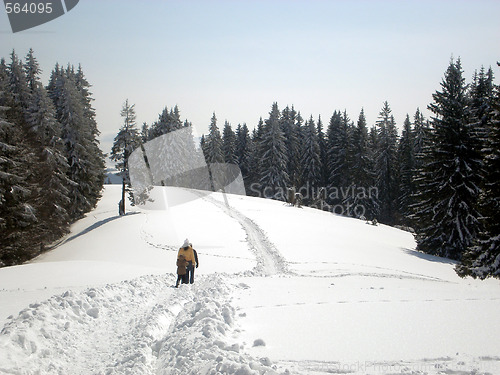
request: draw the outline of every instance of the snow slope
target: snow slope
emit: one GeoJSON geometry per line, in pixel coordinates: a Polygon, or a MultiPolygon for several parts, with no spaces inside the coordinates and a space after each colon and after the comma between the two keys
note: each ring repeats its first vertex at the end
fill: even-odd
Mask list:
{"type": "Polygon", "coordinates": [[[388,227],[368,225],[361,221],[306,208],[294,208],[275,201],[239,196],[212,194],[169,188],[164,191],[169,201],[183,202],[167,210],[150,211],[134,209],[124,217],[116,216],[121,187],[109,185],[97,209],[73,225],[71,234],[56,248],[26,265],[0,269],[0,374],[274,374],[290,373],[307,374],[343,373],[362,374],[500,374],[500,282],[496,280],[481,281],[457,278],[453,262],[416,252],[412,234],[388,227]],[[200,257],[195,284],[173,288],[177,249],[186,237],[192,242],[200,257]]]}

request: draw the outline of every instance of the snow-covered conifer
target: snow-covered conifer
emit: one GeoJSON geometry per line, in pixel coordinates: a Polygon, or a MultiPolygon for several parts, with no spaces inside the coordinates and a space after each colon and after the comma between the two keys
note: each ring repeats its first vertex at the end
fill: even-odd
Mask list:
{"type": "MultiPolygon", "coordinates": [[[[57,122],[55,109],[45,89],[42,85],[37,75],[32,75],[30,79],[30,98],[26,112],[26,139],[33,151],[36,162],[36,168],[31,172],[34,186],[32,197],[38,218],[36,234],[33,238],[44,244],[49,244],[64,235],[69,229],[70,218],[68,213],[71,203],[68,197],[69,187],[76,183],[68,178],[68,165],[64,150],[64,146],[61,136],[61,125],[57,122]]],[[[28,58],[33,57],[28,54],[28,58]]]]}
{"type": "Polygon", "coordinates": [[[122,197],[120,203],[120,214],[125,214],[125,196],[127,191],[129,194],[129,200],[134,205],[134,201],[131,188],[128,159],[134,150],[141,145],[140,136],[136,124],[135,104],[130,105],[127,98],[122,107],[120,114],[123,119],[123,124],[114,140],[111,153],[111,159],[116,162],[116,167],[119,171],[122,178],[122,197]]]}
{"type": "Polygon", "coordinates": [[[0,266],[18,264],[28,259],[33,255],[34,247],[30,240],[29,232],[37,221],[34,209],[30,200],[33,187],[30,183],[30,174],[34,167],[33,158],[24,136],[22,121],[24,117],[23,106],[19,99],[19,95],[10,91],[12,80],[12,66],[17,70],[14,74],[24,73],[16,68],[20,67],[16,55],[12,54],[12,62],[8,67],[2,58],[0,65],[0,244],[0,266]]]}
{"type": "Polygon", "coordinates": [[[67,69],[59,69],[52,72],[51,81],[48,87],[50,96],[54,103],[56,110],[56,117],[62,127],[62,138],[65,145],[69,168],[69,178],[77,183],[70,186],[69,197],[71,201],[69,212],[72,219],[77,219],[94,207],[99,199],[104,180],[104,158],[97,139],[98,133],[95,121],[95,114],[91,104],[91,99],[87,84],[81,72],[75,73],[74,68],[68,64],[67,69]]]}
{"type": "Polygon", "coordinates": [[[352,162],[351,173],[351,185],[349,188],[349,193],[342,202],[348,215],[358,217],[363,216],[367,218],[372,219],[376,217],[378,212],[378,199],[377,190],[374,189],[375,185],[374,163],[373,159],[370,155],[370,146],[369,137],[364,110],[362,109],[359,115],[356,127],[352,130],[352,140],[350,146],[350,150],[352,162]]]}
{"type": "Polygon", "coordinates": [[[401,137],[399,141],[398,150],[400,184],[399,191],[399,211],[402,216],[402,220],[407,226],[409,223],[407,218],[411,215],[410,208],[413,202],[413,196],[416,191],[416,186],[414,181],[415,161],[415,140],[413,128],[408,113],[404,123],[401,137]]]}
{"type": "MultiPolygon", "coordinates": [[[[343,115],[340,111],[335,111],[331,117],[327,132],[327,143],[328,147],[327,156],[327,162],[329,178],[328,182],[328,186],[330,190],[340,191],[342,189],[346,189],[351,185],[350,168],[350,157],[349,150],[351,146],[351,122],[345,111],[343,115]]],[[[332,198],[328,203],[336,205],[341,203],[341,196],[336,199],[332,198]]]]}
{"type": "Polygon", "coordinates": [[[318,141],[320,150],[321,170],[320,187],[326,187],[328,179],[328,169],[326,161],[327,159],[327,145],[326,136],[324,132],[323,123],[321,117],[319,115],[316,127],[317,127],[318,141]]]}
{"type": "Polygon", "coordinates": [[[321,186],[321,174],[322,168],[320,154],[320,149],[318,136],[316,126],[312,116],[303,128],[302,151],[301,157],[302,165],[301,171],[302,181],[302,186],[309,190],[307,195],[309,199],[313,199],[313,195],[321,186]]]}
{"type": "Polygon", "coordinates": [[[224,163],[237,164],[236,145],[236,135],[228,121],[225,121],[225,126],[224,124],[222,139],[223,143],[222,145],[224,157],[224,163]]]}
{"type": "Polygon", "coordinates": [[[376,152],[375,156],[377,183],[380,205],[380,213],[377,221],[388,224],[396,224],[398,215],[398,207],[397,203],[398,199],[398,162],[397,147],[398,137],[396,125],[388,102],[385,101],[376,123],[378,135],[378,141],[375,146],[376,152]]]}
{"type": "Polygon", "coordinates": [[[208,135],[205,139],[206,144],[205,145],[206,152],[205,156],[207,163],[224,163],[223,143],[221,134],[217,125],[217,120],[215,112],[214,112],[212,117],[208,135]]]}
{"type": "Polygon", "coordinates": [[[148,140],[154,139],[154,138],[182,128],[183,124],[180,116],[180,112],[177,104],[174,108],[170,109],[165,106],[160,115],[159,113],[158,119],[150,128],[148,132],[148,140]]]}
{"type": "Polygon", "coordinates": [[[302,119],[299,112],[298,114],[292,105],[291,110],[288,106],[282,111],[280,120],[281,126],[285,139],[285,148],[288,162],[286,171],[289,177],[290,184],[298,187],[301,183],[301,159],[300,159],[302,147],[301,142],[301,137],[302,119]]]}
{"type": "Polygon", "coordinates": [[[285,142],[285,138],[280,123],[280,113],[277,103],[273,103],[271,111],[263,129],[263,133],[259,146],[262,156],[260,167],[260,182],[262,191],[266,197],[273,198],[281,200],[285,200],[285,192],[289,183],[289,177],[287,171],[287,165],[288,161],[285,142]]]}
{"type": "Polygon", "coordinates": [[[462,264],[457,267],[457,271],[459,275],[464,276],[469,275],[483,279],[487,277],[495,277],[500,278],[500,161],[500,86],[496,86],[496,90],[488,105],[490,108],[488,115],[489,120],[486,124],[488,137],[485,140],[484,147],[482,151],[484,160],[484,180],[483,182],[484,190],[481,195],[479,209],[481,214],[482,230],[477,237],[472,245],[467,250],[463,257],[462,264]]]}
{"type": "Polygon", "coordinates": [[[432,119],[432,127],[428,144],[424,146],[424,164],[418,177],[418,200],[415,206],[416,211],[414,216],[417,235],[418,249],[428,253],[460,260],[464,253],[472,244],[480,229],[479,215],[477,205],[480,189],[482,164],[479,152],[479,145],[476,132],[469,124],[470,114],[465,81],[462,75],[462,70],[460,60],[450,62],[441,85],[441,90],[432,95],[434,101],[428,108],[436,115],[432,119]]]}

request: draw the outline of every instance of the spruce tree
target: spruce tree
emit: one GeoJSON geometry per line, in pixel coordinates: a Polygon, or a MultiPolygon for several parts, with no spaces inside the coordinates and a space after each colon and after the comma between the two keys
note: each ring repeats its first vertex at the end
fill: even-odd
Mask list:
{"type": "Polygon", "coordinates": [[[424,164],[417,181],[419,193],[414,216],[417,233],[418,249],[428,253],[459,260],[470,246],[480,230],[479,215],[477,205],[480,189],[482,164],[479,152],[479,144],[476,131],[469,124],[470,116],[467,89],[462,73],[461,62],[451,62],[445,73],[440,90],[433,94],[433,103],[428,107],[434,114],[429,144],[424,147],[424,164]]]}
{"type": "Polygon", "coordinates": [[[342,192],[349,188],[351,184],[351,171],[350,167],[352,162],[350,153],[352,129],[352,126],[346,112],[343,113],[335,111],[331,117],[327,133],[327,143],[328,147],[327,156],[328,175],[329,173],[328,185],[329,191],[332,192],[329,196],[330,198],[328,203],[334,205],[338,205],[342,203],[342,192]]]}
{"type": "Polygon", "coordinates": [[[266,122],[263,132],[262,138],[259,146],[262,152],[261,167],[261,175],[260,180],[262,191],[265,197],[281,200],[285,200],[285,192],[289,183],[289,177],[287,171],[287,165],[288,161],[284,135],[280,125],[280,114],[277,103],[273,103],[269,118],[266,122]]]}
{"type": "Polygon", "coordinates": [[[205,139],[205,148],[206,152],[205,157],[207,163],[224,163],[223,143],[221,135],[219,129],[217,125],[217,120],[215,112],[214,112],[212,117],[208,135],[205,139]]]}
{"type": "Polygon", "coordinates": [[[26,139],[29,143],[35,158],[37,167],[32,173],[33,184],[35,188],[32,195],[38,219],[36,234],[34,239],[44,245],[52,242],[66,234],[69,228],[70,218],[68,211],[70,204],[68,196],[70,186],[76,183],[69,179],[67,174],[69,167],[64,152],[64,146],[61,136],[61,125],[57,122],[55,108],[40,80],[39,75],[41,71],[31,49],[26,58],[25,69],[30,96],[26,112],[26,139]]]}
{"type": "Polygon", "coordinates": [[[328,180],[328,167],[326,162],[327,158],[327,143],[326,136],[324,131],[322,119],[320,115],[317,122],[317,127],[318,141],[320,150],[321,170],[320,187],[326,187],[328,180]]]}
{"type": "Polygon", "coordinates": [[[418,107],[414,116],[413,129],[414,137],[414,149],[415,159],[414,161],[415,163],[413,175],[413,178],[415,178],[418,172],[417,171],[421,169],[422,165],[421,160],[422,162],[423,151],[425,143],[429,141],[429,131],[430,127],[428,122],[425,118],[421,112],[418,107]]]}
{"type": "Polygon", "coordinates": [[[41,72],[37,59],[35,58],[33,49],[30,49],[26,57],[25,67],[25,71],[27,83],[29,90],[33,91],[39,83],[39,76],[41,72]]]}
{"type": "Polygon", "coordinates": [[[251,138],[249,130],[245,122],[243,125],[238,125],[236,133],[236,149],[235,151],[236,155],[237,163],[241,171],[245,186],[247,192],[250,186],[251,180],[251,175],[253,160],[254,153],[253,142],[251,138]]]}
{"type": "Polygon", "coordinates": [[[140,135],[136,126],[136,121],[135,104],[130,105],[127,98],[122,107],[120,114],[123,119],[123,124],[114,140],[111,153],[111,159],[117,163],[116,166],[122,179],[122,193],[121,200],[119,204],[119,211],[120,215],[125,215],[125,198],[127,191],[129,194],[129,199],[133,206],[134,204],[134,200],[132,192],[131,185],[128,160],[133,151],[141,145],[140,135]]]}
{"type": "MultiPolygon", "coordinates": [[[[20,128],[8,119],[7,110],[12,116],[16,110],[10,108],[9,104],[13,102],[13,98],[4,90],[7,86],[6,76],[2,77],[4,68],[0,67],[0,177],[0,267],[18,264],[28,259],[32,256],[33,245],[29,242],[28,230],[37,220],[32,207],[29,203],[31,191],[28,182],[29,172],[27,168],[27,153],[20,128]]],[[[23,114],[15,114],[15,119],[23,114]]]]}
{"type": "Polygon", "coordinates": [[[100,132],[98,129],[95,110],[92,106],[93,99],[90,90],[91,86],[84,74],[80,64],[74,76],[75,84],[81,100],[83,104],[83,120],[85,124],[86,132],[88,157],[91,168],[87,170],[87,175],[89,179],[89,200],[93,209],[101,197],[105,175],[105,157],[101,149],[99,140],[100,132]]]}
{"type": "Polygon", "coordinates": [[[301,153],[301,131],[300,114],[297,113],[292,105],[291,109],[287,106],[282,112],[280,121],[282,130],[285,138],[285,148],[288,162],[286,171],[289,177],[290,183],[294,186],[298,187],[301,183],[301,161],[300,157],[301,153]]]}
{"type": "Polygon", "coordinates": [[[224,162],[231,164],[237,164],[236,145],[236,135],[232,129],[232,128],[228,121],[226,121],[223,129],[222,142],[223,140],[222,146],[224,157],[224,162]]]}
{"type": "Polygon", "coordinates": [[[19,116],[15,121],[21,123],[24,121],[24,112],[28,104],[30,95],[25,69],[23,64],[14,51],[12,50],[10,63],[8,67],[8,78],[7,89],[12,98],[11,105],[12,108],[16,108],[19,116]]]}
{"type": "Polygon", "coordinates": [[[22,64],[14,52],[11,55],[11,61],[8,66],[2,58],[0,65],[0,195],[0,266],[18,264],[27,260],[39,252],[39,244],[32,241],[30,236],[36,233],[36,225],[38,220],[33,202],[33,191],[37,188],[33,184],[32,173],[36,167],[35,158],[25,136],[26,126],[25,120],[26,100],[30,97],[22,64]]]}
{"type": "Polygon", "coordinates": [[[200,149],[201,149],[206,161],[207,154],[208,156],[208,152],[207,145],[206,136],[203,134],[200,139],[200,149]]]}
{"type": "Polygon", "coordinates": [[[363,216],[368,219],[372,219],[377,216],[378,202],[378,197],[374,188],[375,184],[374,165],[373,159],[370,154],[370,142],[364,110],[362,109],[359,115],[356,127],[353,129],[350,153],[352,154],[352,158],[351,185],[349,189],[349,193],[342,203],[351,216],[359,217],[363,216]]]}
{"type": "Polygon", "coordinates": [[[414,182],[415,160],[415,143],[414,134],[410,120],[409,115],[407,115],[404,123],[401,137],[399,141],[398,151],[400,184],[399,195],[399,211],[402,216],[402,222],[407,225],[411,224],[408,219],[411,214],[411,207],[413,203],[413,197],[416,191],[416,186],[414,182]]]}
{"type": "Polygon", "coordinates": [[[378,141],[376,145],[375,166],[380,207],[380,213],[377,219],[380,222],[391,225],[398,223],[398,178],[398,163],[397,146],[398,138],[396,126],[392,112],[387,101],[385,101],[376,123],[378,135],[378,141]]]}
{"type": "Polygon", "coordinates": [[[321,186],[321,174],[322,168],[320,154],[320,146],[316,126],[312,117],[309,120],[305,125],[303,130],[302,151],[301,155],[302,165],[301,173],[302,179],[302,192],[305,188],[307,192],[306,203],[310,203],[314,200],[318,190],[321,186]]]}
{"type": "Polygon", "coordinates": [[[71,200],[69,211],[71,218],[75,220],[80,218],[97,204],[102,188],[104,180],[104,157],[102,152],[99,148],[98,135],[94,111],[91,105],[92,99],[82,72],[75,73],[74,68],[70,64],[66,69],[60,69],[57,65],[52,74],[48,89],[56,110],[56,117],[62,128],[62,138],[65,145],[65,152],[69,166],[68,178],[77,183],[70,186],[68,196],[71,200]]]}
{"type": "Polygon", "coordinates": [[[149,127],[143,128],[143,134],[144,142],[151,140],[160,136],[183,128],[184,126],[180,117],[180,112],[178,106],[170,109],[166,105],[158,116],[158,120],[149,127]]]}
{"type": "Polygon", "coordinates": [[[488,115],[489,120],[486,125],[488,137],[485,141],[483,151],[485,178],[483,187],[484,191],[481,195],[479,209],[481,214],[482,230],[473,243],[467,250],[463,257],[462,264],[457,267],[457,271],[460,276],[465,276],[469,275],[475,278],[477,277],[483,279],[489,277],[493,277],[500,278],[500,184],[498,183],[500,180],[500,86],[496,86],[496,89],[488,104],[490,108],[488,115]]]}
{"type": "Polygon", "coordinates": [[[252,193],[261,194],[262,187],[260,181],[263,172],[262,167],[262,162],[263,154],[265,150],[262,147],[262,142],[264,135],[264,121],[261,116],[257,125],[252,132],[252,142],[254,149],[252,155],[255,162],[253,166],[253,173],[250,173],[253,186],[252,193]]]}

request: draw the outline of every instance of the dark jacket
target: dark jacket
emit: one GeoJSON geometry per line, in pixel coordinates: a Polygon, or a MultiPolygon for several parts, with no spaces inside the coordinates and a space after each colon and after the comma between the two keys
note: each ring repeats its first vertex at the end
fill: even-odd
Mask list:
{"type": "Polygon", "coordinates": [[[180,255],[178,258],[176,263],[177,267],[177,274],[180,275],[184,275],[187,273],[186,268],[188,263],[183,255],[180,255]]]}
{"type": "Polygon", "coordinates": [[[198,268],[199,264],[197,252],[193,247],[193,251],[196,264],[196,268],[198,268]]]}

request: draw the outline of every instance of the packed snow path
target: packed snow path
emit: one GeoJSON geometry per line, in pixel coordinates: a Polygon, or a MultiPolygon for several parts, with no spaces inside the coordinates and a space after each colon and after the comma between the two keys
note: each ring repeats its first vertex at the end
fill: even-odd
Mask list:
{"type": "Polygon", "coordinates": [[[268,360],[257,360],[241,353],[239,344],[228,341],[233,331],[237,333],[238,329],[234,323],[235,311],[230,304],[230,289],[218,275],[202,276],[195,285],[183,285],[178,289],[169,287],[173,275],[161,276],[145,276],[138,279],[76,293],[70,291],[38,304],[33,304],[7,323],[0,336],[0,374],[144,374],[213,374],[218,373],[247,375],[254,374],[276,374],[268,360]]]}
{"type": "Polygon", "coordinates": [[[266,235],[262,229],[253,221],[230,205],[226,202],[222,202],[214,197],[209,195],[204,195],[200,194],[199,196],[218,207],[231,217],[238,221],[246,233],[248,245],[256,256],[257,264],[254,271],[255,275],[259,275],[270,276],[278,274],[289,273],[287,263],[275,246],[266,235]]]}

